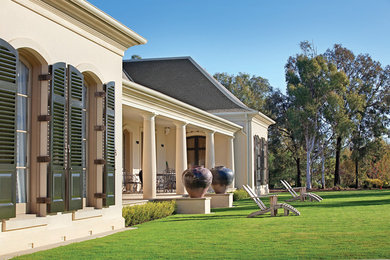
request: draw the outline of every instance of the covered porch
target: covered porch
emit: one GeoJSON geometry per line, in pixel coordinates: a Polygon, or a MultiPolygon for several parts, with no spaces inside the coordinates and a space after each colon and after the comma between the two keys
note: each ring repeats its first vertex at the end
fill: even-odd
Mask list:
{"type": "Polygon", "coordinates": [[[177,100],[133,82],[124,80],[123,85],[123,158],[123,182],[124,202],[133,200],[135,201],[142,196],[142,200],[150,200],[169,195],[181,196],[186,194],[182,181],[182,173],[189,167],[196,165],[212,168],[217,165],[223,165],[234,170],[234,134],[242,128],[235,124],[177,100]]]}

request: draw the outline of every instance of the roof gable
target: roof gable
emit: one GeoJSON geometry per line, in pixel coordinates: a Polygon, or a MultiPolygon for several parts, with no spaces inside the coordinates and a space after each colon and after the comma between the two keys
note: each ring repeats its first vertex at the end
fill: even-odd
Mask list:
{"type": "Polygon", "coordinates": [[[137,60],[125,60],[123,63],[123,68],[126,74],[135,82],[191,105],[206,111],[218,110],[253,111],[244,104],[201,67],[190,57],[179,57],[177,58],[143,59],[137,60]]]}

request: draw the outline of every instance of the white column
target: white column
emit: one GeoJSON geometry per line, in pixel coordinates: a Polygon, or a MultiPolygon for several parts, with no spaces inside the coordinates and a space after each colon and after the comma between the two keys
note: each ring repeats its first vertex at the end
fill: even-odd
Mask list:
{"type": "Polygon", "coordinates": [[[142,166],[143,176],[143,199],[152,199],[156,197],[156,153],[155,130],[155,113],[146,113],[142,115],[144,116],[143,126],[143,162],[142,166]]]}
{"type": "Polygon", "coordinates": [[[205,163],[205,167],[209,169],[213,168],[215,165],[215,158],[214,139],[214,131],[206,131],[206,154],[205,163]]]}
{"type": "MultiPolygon", "coordinates": [[[[234,174],[236,174],[235,170],[234,161],[234,137],[232,136],[228,136],[227,141],[228,142],[227,145],[227,165],[226,167],[232,170],[234,174]]],[[[229,188],[234,188],[235,181],[233,179],[233,182],[230,186],[229,184],[229,188]]]]}
{"type": "Polygon", "coordinates": [[[187,168],[187,156],[186,135],[186,126],[187,124],[183,122],[175,122],[176,128],[176,150],[175,161],[176,183],[176,194],[185,194],[185,191],[184,186],[182,182],[182,174],[187,168]]]}

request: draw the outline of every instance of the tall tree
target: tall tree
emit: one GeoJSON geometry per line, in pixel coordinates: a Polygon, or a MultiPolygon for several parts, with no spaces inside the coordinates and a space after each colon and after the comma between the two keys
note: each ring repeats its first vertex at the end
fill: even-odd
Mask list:
{"type": "Polygon", "coordinates": [[[293,108],[289,112],[288,117],[295,127],[297,132],[301,131],[304,137],[306,154],[306,187],[311,190],[311,156],[313,152],[322,122],[323,113],[329,97],[331,93],[345,84],[346,80],[345,74],[338,71],[335,65],[329,62],[321,55],[317,55],[312,45],[307,42],[301,42],[301,48],[303,53],[289,58],[285,67],[286,73],[287,93],[293,104],[293,108]]]}
{"type": "Polygon", "coordinates": [[[359,162],[375,147],[381,136],[389,133],[390,117],[390,108],[389,104],[390,94],[390,66],[383,68],[379,62],[375,61],[367,54],[362,54],[355,56],[351,51],[336,43],[332,49],[327,51],[326,56],[337,65],[337,67],[345,72],[349,80],[349,84],[347,86],[345,99],[346,103],[345,107],[347,111],[349,119],[353,124],[351,129],[352,133],[350,138],[353,158],[355,162],[355,185],[359,188],[359,162]]]}
{"type": "MultiPolygon", "coordinates": [[[[267,115],[274,119],[276,123],[269,128],[269,140],[270,142],[269,151],[274,154],[274,158],[282,156],[292,157],[295,164],[295,182],[297,186],[302,186],[301,166],[303,150],[302,147],[303,143],[302,136],[300,131],[295,132],[295,128],[291,124],[292,122],[288,120],[288,111],[292,109],[292,103],[287,96],[280,92],[280,90],[274,90],[272,88],[266,100],[264,111],[267,115]]],[[[278,165],[287,163],[279,158],[279,159],[275,161],[273,166],[281,170],[285,165],[278,165]]]]}

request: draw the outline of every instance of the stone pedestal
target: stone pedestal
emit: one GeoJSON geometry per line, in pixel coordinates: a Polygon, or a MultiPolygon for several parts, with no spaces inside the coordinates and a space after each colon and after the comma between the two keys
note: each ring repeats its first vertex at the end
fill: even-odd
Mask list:
{"type": "Polygon", "coordinates": [[[206,197],[204,198],[177,198],[176,201],[176,207],[177,205],[176,212],[179,214],[210,214],[210,203],[211,199],[210,197],[206,197]]]}
{"type": "Polygon", "coordinates": [[[232,207],[233,205],[233,194],[231,193],[228,193],[224,194],[207,194],[204,196],[211,198],[211,208],[225,208],[232,207]]]}

